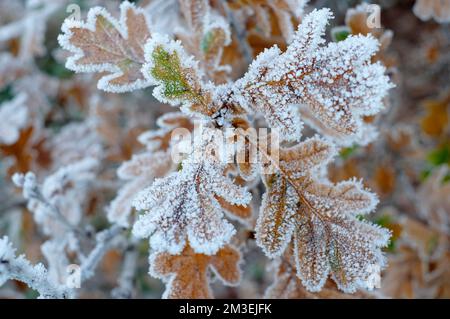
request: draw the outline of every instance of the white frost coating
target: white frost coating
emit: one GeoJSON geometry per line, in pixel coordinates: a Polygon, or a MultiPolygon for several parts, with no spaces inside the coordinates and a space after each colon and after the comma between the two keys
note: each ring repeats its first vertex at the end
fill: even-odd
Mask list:
{"type": "Polygon", "coordinates": [[[70,28],[85,28],[95,33],[95,24],[98,16],[101,16],[112,24],[124,39],[128,39],[128,31],[126,21],[126,13],[129,8],[144,15],[147,21],[146,14],[144,10],[127,1],[123,1],[120,6],[120,16],[119,20],[115,19],[104,7],[95,7],[89,10],[86,22],[76,20],[69,18],[65,20],[61,28],[63,33],[58,36],[58,41],[61,47],[69,51],[74,54],[67,59],[66,66],[69,69],[78,73],[108,72],[112,73],[102,77],[98,82],[98,88],[107,92],[119,93],[128,92],[147,87],[151,84],[146,81],[139,79],[127,85],[121,85],[119,86],[111,84],[110,81],[120,77],[124,74],[119,67],[111,63],[105,63],[85,65],[78,64],[78,61],[84,57],[83,50],[71,44],[70,40],[73,35],[70,28]]]}
{"type": "Polygon", "coordinates": [[[235,89],[233,97],[238,104],[243,107],[249,112],[256,111],[261,113],[266,119],[271,127],[278,129],[282,138],[288,141],[299,141],[301,137],[301,133],[303,126],[297,108],[292,104],[288,104],[285,97],[272,94],[256,101],[256,105],[252,103],[252,99],[253,93],[247,90],[247,86],[252,86],[252,89],[257,90],[266,91],[264,80],[260,79],[259,75],[267,70],[279,57],[281,53],[280,49],[276,46],[266,49],[253,61],[244,77],[236,82],[235,89]]]}
{"type": "Polygon", "coordinates": [[[47,271],[43,264],[31,265],[30,263],[23,255],[16,257],[15,250],[7,237],[6,236],[0,239],[0,286],[4,284],[7,280],[17,280],[26,284],[31,288],[39,292],[41,298],[49,298],[54,299],[69,298],[72,296],[72,292],[62,286],[53,283],[50,279],[47,271]]]}
{"type": "Polygon", "coordinates": [[[221,197],[229,203],[244,206],[250,202],[252,196],[245,189],[234,184],[223,174],[225,165],[206,156],[200,159],[193,154],[182,163],[182,170],[171,174],[164,178],[155,180],[152,185],[138,194],[133,201],[133,207],[144,212],[138,219],[133,228],[133,235],[141,238],[150,237],[151,247],[157,251],[165,251],[171,254],[178,254],[183,250],[187,239],[195,252],[211,255],[215,253],[229,241],[235,232],[234,227],[224,219],[223,212],[215,196],[221,197]]]}
{"type": "Polygon", "coordinates": [[[344,41],[323,46],[325,42],[323,37],[328,20],[333,17],[329,9],[316,10],[306,16],[285,53],[274,47],[261,53],[252,64],[244,77],[236,82],[234,90],[234,99],[247,109],[262,113],[271,126],[280,129],[283,137],[289,140],[299,139],[299,116],[294,112],[293,105],[301,105],[300,111],[306,122],[323,134],[339,144],[349,144],[363,137],[364,124],[361,117],[377,114],[384,106],[383,99],[389,90],[393,87],[385,73],[385,68],[379,63],[371,64],[371,57],[378,51],[379,43],[373,36],[350,36],[344,41]]]}
{"type": "Polygon", "coordinates": [[[12,100],[4,103],[0,105],[0,144],[11,145],[18,141],[20,135],[20,131],[25,125],[27,121],[28,110],[25,104],[27,98],[26,94],[21,93],[12,100]]]}

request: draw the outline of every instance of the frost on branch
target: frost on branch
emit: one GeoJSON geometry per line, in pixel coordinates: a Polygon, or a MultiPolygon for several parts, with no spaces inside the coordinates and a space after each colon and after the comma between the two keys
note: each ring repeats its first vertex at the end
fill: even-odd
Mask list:
{"type": "Polygon", "coordinates": [[[83,22],[67,18],[62,27],[63,34],[58,37],[61,46],[73,54],[67,61],[66,67],[77,72],[107,72],[98,82],[98,88],[110,92],[125,92],[149,86],[140,70],[144,62],[144,45],[150,37],[149,28],[144,11],[125,1],[120,5],[120,19],[118,20],[111,16],[104,8],[98,7],[91,9],[88,14],[87,21],[83,22]]]}
{"type": "Polygon", "coordinates": [[[391,86],[388,77],[384,75],[385,69],[380,63],[371,64],[371,58],[378,50],[378,43],[372,36],[352,36],[338,43],[331,43],[325,46],[323,36],[327,22],[333,16],[328,9],[314,11],[305,17],[287,50],[284,54],[276,47],[266,50],[252,63],[247,74],[236,83],[236,98],[243,106],[262,113],[271,126],[279,129],[284,137],[289,140],[298,140],[300,136],[300,122],[295,105],[299,105],[304,120],[323,134],[332,138],[342,144],[347,144],[357,139],[361,133],[363,124],[361,117],[376,114],[383,106],[382,100],[391,86]]]}
{"type": "Polygon", "coordinates": [[[164,251],[174,254],[181,253],[188,241],[193,250],[198,253],[213,254],[231,240],[235,232],[234,228],[223,216],[223,210],[217,199],[218,196],[230,204],[244,206],[250,202],[251,196],[243,187],[235,185],[231,179],[224,175],[225,165],[221,160],[217,160],[217,154],[211,154],[215,151],[218,152],[219,147],[207,132],[202,137],[202,141],[182,163],[182,169],[154,182],[151,186],[140,192],[134,200],[134,207],[144,212],[138,219],[133,228],[134,235],[138,237],[150,237],[150,243],[152,248],[157,251],[164,251]],[[207,146],[212,153],[196,153],[207,146]]]}
{"type": "Polygon", "coordinates": [[[196,253],[188,244],[180,255],[171,255],[165,252],[161,253],[156,252],[149,258],[150,266],[150,274],[155,277],[163,279],[168,284],[162,298],[177,299],[198,299],[213,298],[209,284],[211,279],[210,269],[225,285],[236,285],[240,282],[241,273],[239,268],[239,264],[241,260],[240,252],[235,248],[231,246],[226,246],[221,249],[214,255],[208,255],[196,253]]]}
{"type": "Polygon", "coordinates": [[[352,180],[334,184],[313,177],[318,171],[331,157],[333,153],[332,148],[324,141],[313,139],[300,144],[290,150],[281,150],[278,173],[266,176],[264,180],[267,190],[263,197],[256,235],[258,244],[269,257],[281,256],[291,241],[294,245],[294,253],[298,277],[309,291],[319,291],[325,283],[330,273],[340,289],[346,292],[354,292],[359,288],[365,288],[371,267],[383,267],[385,263],[380,248],[386,246],[390,237],[389,232],[368,222],[358,220],[356,215],[370,213],[378,202],[373,194],[363,189],[361,184],[352,180]]]}
{"type": "Polygon", "coordinates": [[[53,299],[58,298],[67,298],[71,296],[70,291],[61,286],[54,285],[50,279],[48,273],[43,264],[38,264],[34,266],[23,256],[16,256],[15,251],[7,236],[0,239],[0,287],[8,280],[17,280],[26,284],[31,288],[39,292],[41,298],[49,298],[53,299]]]}

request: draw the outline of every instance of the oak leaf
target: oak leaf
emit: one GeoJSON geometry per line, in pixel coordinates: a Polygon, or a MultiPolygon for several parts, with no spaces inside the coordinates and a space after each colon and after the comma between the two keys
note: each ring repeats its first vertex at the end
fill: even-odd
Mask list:
{"type": "Polygon", "coordinates": [[[384,267],[385,261],[380,248],[386,246],[390,235],[388,231],[371,223],[358,220],[357,215],[371,213],[377,202],[376,197],[371,193],[363,189],[361,184],[352,180],[333,184],[317,178],[318,171],[332,154],[332,148],[324,141],[313,139],[300,144],[292,150],[280,152],[279,172],[265,177],[264,181],[268,192],[264,194],[256,231],[257,243],[269,257],[280,256],[286,249],[289,243],[293,242],[297,273],[306,289],[313,292],[318,291],[324,286],[330,272],[340,289],[346,292],[351,293],[364,286],[371,274],[370,267],[384,267]]]}
{"type": "Polygon", "coordinates": [[[177,299],[204,299],[213,297],[209,284],[211,276],[210,271],[226,285],[238,285],[241,275],[239,265],[241,258],[239,251],[235,248],[229,245],[222,248],[214,255],[207,255],[196,253],[188,244],[179,255],[171,255],[167,253],[154,253],[150,258],[150,274],[165,281],[167,286],[162,298],[177,299]]]}
{"type": "Polygon", "coordinates": [[[236,83],[235,98],[242,106],[260,113],[265,117],[271,127],[279,129],[282,136],[287,140],[294,141],[300,139],[301,124],[298,112],[298,104],[304,120],[315,129],[342,144],[350,143],[362,136],[364,125],[361,116],[374,115],[384,107],[382,101],[388,90],[392,87],[388,77],[384,75],[385,69],[380,63],[371,64],[371,58],[377,50],[379,45],[376,39],[371,36],[350,36],[346,40],[324,46],[323,36],[327,22],[333,16],[328,9],[315,10],[304,18],[292,42],[284,53],[275,46],[261,53],[250,66],[246,75],[236,83]]]}
{"type": "Polygon", "coordinates": [[[144,47],[147,41],[151,36],[147,19],[143,10],[126,1],[120,5],[120,19],[118,20],[110,15],[104,8],[98,7],[89,10],[86,23],[72,19],[66,19],[62,27],[63,32],[58,39],[61,46],[73,54],[67,59],[66,67],[77,72],[98,72],[105,73],[98,82],[98,88],[105,91],[114,92],[125,92],[149,86],[148,82],[143,75],[140,70],[145,61],[144,56],[144,47]]]}

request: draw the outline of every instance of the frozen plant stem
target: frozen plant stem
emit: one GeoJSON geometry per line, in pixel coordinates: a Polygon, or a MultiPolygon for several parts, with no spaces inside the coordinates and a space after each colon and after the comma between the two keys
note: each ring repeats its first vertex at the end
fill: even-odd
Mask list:
{"type": "Polygon", "coordinates": [[[96,238],[97,242],[95,247],[83,262],[81,266],[81,283],[91,278],[95,274],[95,270],[99,263],[110,248],[112,247],[117,236],[121,234],[124,229],[122,226],[115,225],[97,234],[96,238]]]}
{"type": "Polygon", "coordinates": [[[112,297],[119,299],[129,299],[133,297],[134,288],[134,280],[136,272],[137,265],[137,261],[139,256],[138,250],[136,246],[139,241],[133,237],[124,254],[124,259],[121,272],[118,281],[118,286],[112,292],[112,297]]]}
{"type": "Polygon", "coordinates": [[[4,237],[3,239],[0,239],[0,285],[3,281],[10,280],[16,280],[25,283],[31,288],[37,291],[42,299],[66,299],[72,297],[72,291],[62,286],[54,284],[50,279],[46,268],[41,263],[34,266],[23,256],[15,257],[15,251],[11,245],[8,238],[4,237]]]}

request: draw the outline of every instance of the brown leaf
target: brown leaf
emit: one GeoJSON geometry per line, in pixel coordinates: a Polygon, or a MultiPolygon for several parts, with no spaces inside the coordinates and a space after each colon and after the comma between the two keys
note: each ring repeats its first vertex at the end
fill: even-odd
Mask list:
{"type": "Polygon", "coordinates": [[[218,251],[216,255],[211,256],[202,254],[197,254],[187,245],[180,255],[171,255],[167,253],[156,253],[150,257],[150,273],[154,276],[163,279],[167,285],[162,298],[175,299],[200,299],[213,298],[210,286],[211,271],[226,285],[236,285],[240,280],[241,272],[240,274],[239,265],[241,257],[239,251],[235,248],[231,246],[226,246],[218,251]]]}
{"type": "Polygon", "coordinates": [[[63,34],[59,36],[59,41],[62,47],[74,54],[67,61],[66,67],[77,72],[103,72],[108,73],[98,81],[98,87],[103,90],[113,92],[124,92],[149,86],[140,70],[145,61],[144,56],[144,46],[150,37],[149,27],[143,10],[137,8],[128,2],[122,2],[120,20],[115,19],[104,9],[99,7],[91,9],[88,14],[87,22],[82,22],[67,18],[62,26],[63,34]]]}

